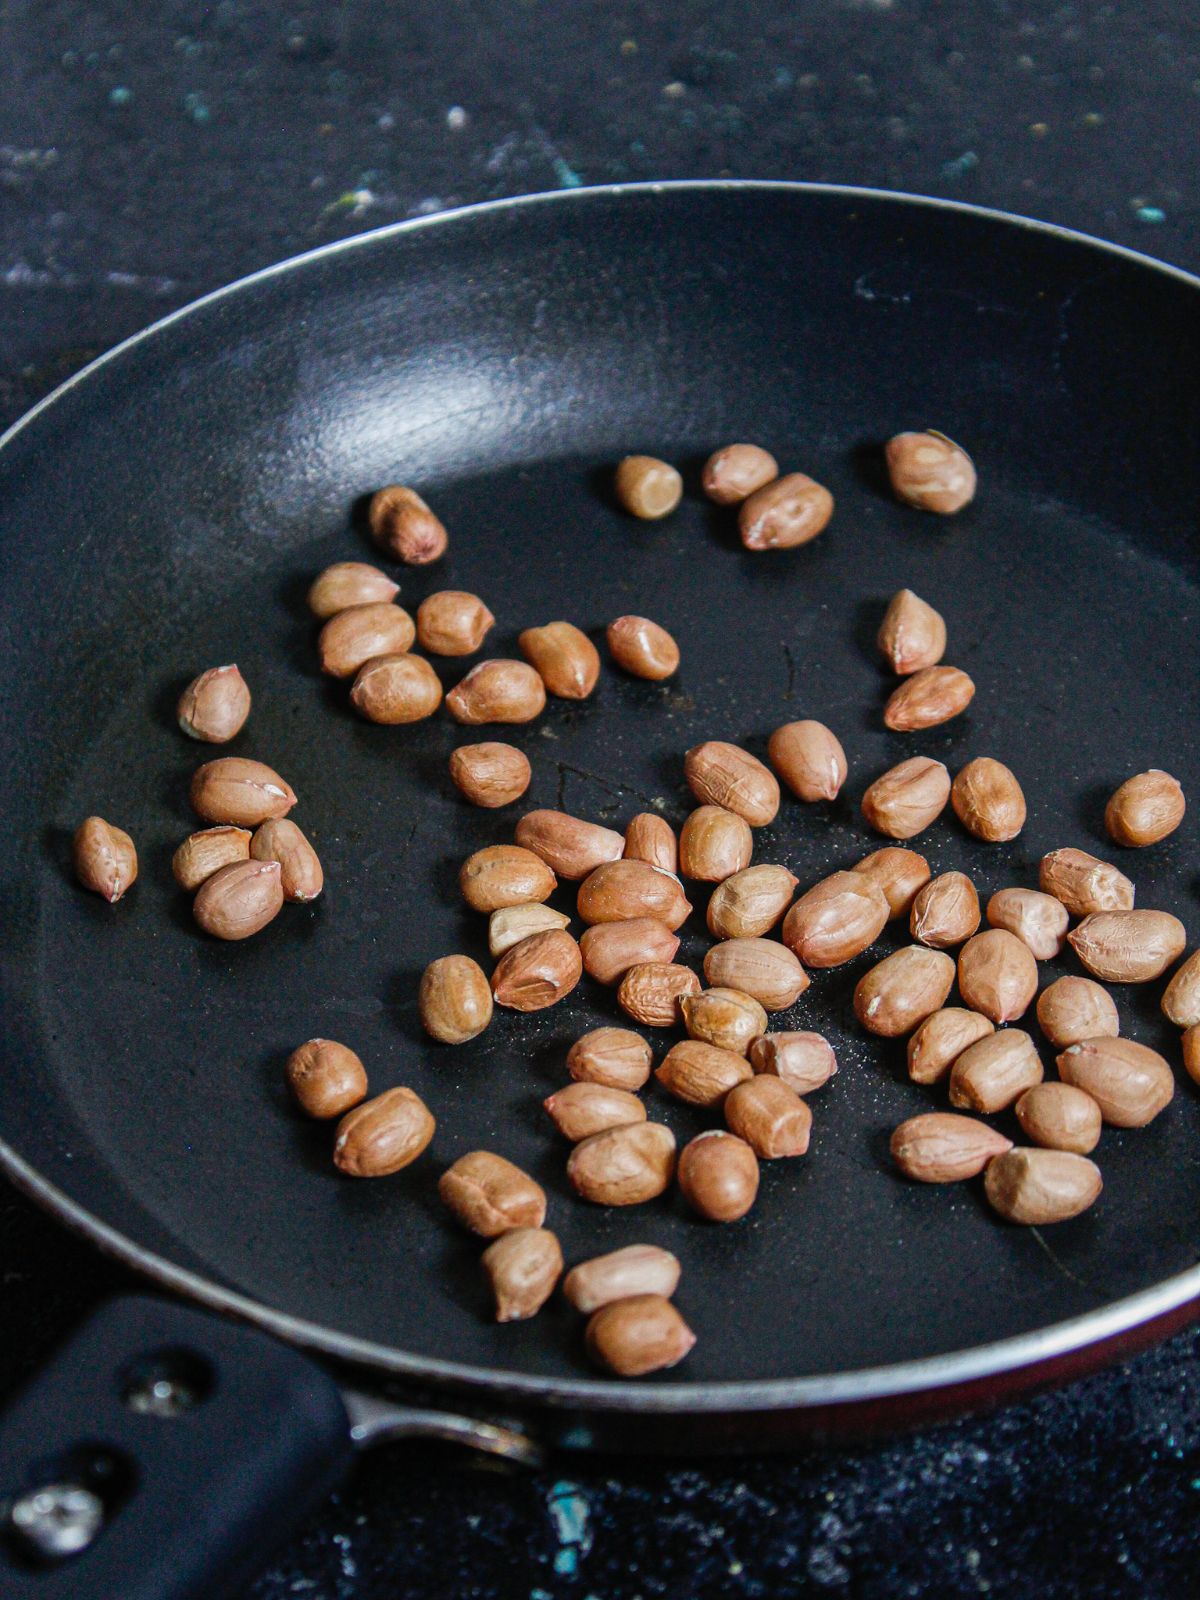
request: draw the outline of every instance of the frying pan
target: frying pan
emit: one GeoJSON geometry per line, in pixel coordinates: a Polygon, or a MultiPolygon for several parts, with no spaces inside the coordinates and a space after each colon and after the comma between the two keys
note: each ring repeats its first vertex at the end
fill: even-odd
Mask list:
{"type": "MultiPolygon", "coordinates": [[[[236,1581],[344,1465],[349,1420],[335,1381],[370,1373],[372,1398],[349,1402],[357,1432],[459,1432],[488,1448],[519,1452],[522,1440],[640,1449],[761,1448],[944,1414],[1091,1367],[1184,1323],[1199,1295],[1200,1112],[1190,1083],[1148,1130],[1104,1134],[1102,1201],[1049,1232],[1000,1225],[973,1185],[926,1189],[888,1170],[889,1129],[939,1099],[905,1079],[902,1048],[862,1038],[848,1011],[854,981],[882,949],[818,979],[778,1025],[826,1031],[842,1069],[817,1097],[811,1155],[765,1168],[757,1207],[736,1227],[703,1226],[673,1197],[627,1212],[573,1204],[539,1100],[563,1079],[568,1041],[616,1015],[612,994],[587,983],[564,1005],[529,1017],[503,1014],[469,1046],[433,1047],[416,1018],[416,975],[438,953],[485,955],[483,925],[458,900],[455,870],[469,850],[510,837],[516,811],[473,811],[450,788],[446,756],[465,735],[445,715],[403,730],[365,725],[317,669],[304,589],[326,562],[364,556],[362,498],[385,481],[418,484],[452,529],[445,561],[399,574],[406,607],[446,586],[481,592],[499,619],[484,654],[512,655],[520,628],[562,616],[594,630],[625,611],[650,613],[680,640],[683,669],[663,686],[605,673],[595,696],[501,735],[528,751],[535,776],[526,800],[621,826],[638,809],[685,815],[681,752],[708,737],[757,750],[779,722],[815,715],[839,731],[851,761],[847,790],[828,808],[786,801],[754,852],[810,882],[872,849],[856,803],[869,780],[905,755],[998,756],[1022,778],[1030,819],[1015,842],[984,847],[943,818],[917,841],[937,870],[968,870],[984,892],[1035,880],[1041,854],[1068,843],[1105,853],[1102,800],[1125,775],[1159,764],[1198,793],[1198,280],[1070,232],[972,208],[868,191],[776,184],[693,183],[532,197],[402,225],[328,247],[209,296],[96,361],[13,428],[0,448],[4,907],[2,1161],[9,1178],[56,1216],[161,1287],[224,1318],[149,1298],[109,1310],[11,1412],[0,1447],[0,1494],[88,1475],[107,1525],[64,1565],[32,1571],[10,1540],[6,1593],[179,1597],[236,1581]],[[490,1322],[473,1239],[455,1233],[435,1198],[443,1166],[472,1147],[498,1148],[544,1183],[567,1260],[649,1238],[683,1259],[680,1304],[699,1341],[681,1368],[639,1383],[600,1379],[584,1363],[577,1319],[559,1302],[525,1325],[490,1322]],[[326,895],[235,947],[199,935],[167,865],[190,825],[186,784],[202,758],[172,722],[178,689],[204,665],[236,659],[254,691],[254,712],[232,750],[267,760],[289,778],[326,869],[326,895]],[[300,1124],[280,1088],[285,1054],[312,1034],[345,1039],[368,1061],[374,1089],[411,1083],[440,1119],[431,1154],[388,1181],[349,1182],[331,1168],[328,1128],[300,1124]],[[823,537],[795,552],[749,555],[695,486],[703,456],[730,439],[753,439],[832,488],[838,509],[823,537]],[[979,685],[969,713],[921,735],[889,734],[872,639],[888,595],[911,586],[948,616],[951,659],[979,685]],[[977,503],[952,520],[896,505],[880,475],[881,440],[929,425],[964,441],[980,468],[977,503]],[[71,882],[69,832],[97,810],[136,837],[142,877],[115,908],[71,882]],[[690,493],[666,522],[634,523],[609,500],[612,462],[633,450],[680,462],[690,493]]],[[[1192,816],[1169,841],[1132,859],[1140,902],[1198,920],[1192,816]]],[[[1173,1054],[1178,1050],[1149,986],[1119,992],[1123,1031],[1173,1054]]],[[[655,1095],[653,1111],[686,1139],[711,1119],[655,1095]]],[[[706,940],[689,933],[680,958],[698,966],[706,940]]]]}

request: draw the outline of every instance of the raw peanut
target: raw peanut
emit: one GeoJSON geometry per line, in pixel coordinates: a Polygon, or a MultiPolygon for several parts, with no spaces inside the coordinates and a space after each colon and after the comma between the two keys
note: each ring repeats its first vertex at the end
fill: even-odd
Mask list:
{"type": "Polygon", "coordinates": [[[1066,1151],[1032,1148],[1013,1148],[990,1163],[985,1174],[985,1191],[990,1204],[1005,1219],[1014,1223],[1040,1226],[1076,1217],[1093,1204],[1102,1189],[1101,1171],[1086,1156],[1066,1151]]]}
{"type": "Polygon", "coordinates": [[[446,529],[419,494],[407,486],[391,485],[377,491],[372,497],[368,509],[368,526],[375,540],[395,558],[408,564],[427,564],[443,556],[449,543],[446,529]]]}
{"type": "Polygon", "coordinates": [[[653,918],[639,917],[627,921],[597,924],[586,929],[582,935],[580,945],[584,967],[591,977],[602,983],[617,984],[632,967],[647,963],[671,963],[679,947],[680,938],[663,923],[653,918]]]}
{"type": "Polygon", "coordinates": [[[1044,1076],[1043,1065],[1030,1034],[1018,1029],[1003,1029],[979,1040],[965,1049],[956,1059],[950,1073],[949,1097],[952,1105],[988,1114],[1000,1111],[1011,1105],[1027,1090],[1040,1083],[1044,1076]]]}
{"type": "Polygon", "coordinates": [[[542,677],[526,662],[507,659],[498,659],[480,662],[446,695],[446,706],[454,720],[467,726],[492,723],[523,724],[535,719],[545,709],[546,693],[542,677]]]}
{"type": "Polygon", "coordinates": [[[811,1112],[803,1100],[778,1076],[763,1074],[735,1086],[726,1097],[723,1108],[729,1130],[748,1144],[759,1159],[775,1159],[803,1155],[809,1147],[812,1119],[811,1112]]]}
{"type": "Polygon", "coordinates": [[[496,1301],[496,1321],[502,1323],[529,1319],[539,1311],[551,1294],[563,1268],[562,1252],[556,1236],[546,1228],[515,1228],[497,1238],[482,1254],[481,1264],[489,1280],[496,1301]]]}
{"type": "Polygon", "coordinates": [[[671,513],[681,501],[683,489],[682,478],[676,469],[661,459],[643,455],[625,457],[617,467],[614,485],[617,500],[627,512],[642,520],[656,520],[671,513]]]}
{"type": "Polygon", "coordinates": [[[641,860],[673,874],[678,873],[678,848],[675,833],[665,819],[653,813],[638,813],[626,828],[622,855],[627,859],[641,860]]]}
{"type": "Polygon", "coordinates": [[[493,997],[487,978],[478,964],[468,956],[455,954],[436,959],[425,968],[419,990],[419,1009],[422,1023],[429,1036],[443,1043],[459,1044],[477,1036],[487,1028],[493,1015],[493,997]]]}
{"type": "Polygon", "coordinates": [[[1037,993],[1038,981],[1037,962],[1027,945],[1006,929],[990,929],[969,940],[960,952],[958,960],[958,978],[960,993],[965,1004],[999,1025],[1022,1017],[1037,993]]]}
{"type": "Polygon", "coordinates": [[[681,1269],[678,1259],[667,1250],[652,1245],[631,1245],[580,1263],[570,1270],[563,1282],[563,1293],[575,1310],[587,1315],[603,1306],[639,1295],[654,1295],[669,1299],[678,1285],[681,1269]]]}
{"type": "Polygon", "coordinates": [[[1007,766],[991,757],[979,757],[966,764],[956,776],[951,788],[951,804],[960,822],[975,837],[988,842],[1006,842],[1016,837],[1024,827],[1027,811],[1024,794],[1015,776],[1007,766]]]}
{"type": "Polygon", "coordinates": [[[343,1044],[323,1038],[314,1038],[301,1045],[290,1055],[285,1070],[286,1080],[301,1110],[313,1119],[328,1119],[341,1116],[365,1099],[368,1092],[367,1074],[359,1056],[343,1044]]]}
{"type": "Polygon", "coordinates": [[[991,926],[1007,930],[1024,942],[1037,960],[1049,960],[1061,953],[1069,925],[1069,914],[1065,906],[1054,897],[1035,890],[1023,888],[1007,888],[992,895],[987,905],[987,920],[991,926]]]}
{"type": "Polygon", "coordinates": [[[891,730],[904,732],[924,729],[945,723],[963,712],[974,697],[975,685],[967,673],[955,667],[940,665],[921,669],[905,679],[890,695],[883,712],[884,723],[891,730]]]}
{"type": "Polygon", "coordinates": [[[615,831],[554,810],[535,810],[524,815],[517,824],[515,836],[517,845],[532,851],[548,864],[559,878],[579,882],[601,864],[620,859],[624,848],[623,836],[615,831]]]}
{"type": "Polygon", "coordinates": [[[954,981],[955,968],[953,959],[943,952],[912,944],[884,958],[859,979],[854,991],[853,1004],[858,1021],[872,1033],[886,1037],[895,1037],[908,1034],[943,1005],[954,981]]]}
{"type": "Polygon", "coordinates": [[[254,860],[279,862],[281,870],[281,887],[285,901],[292,903],[307,903],[320,896],[324,883],[323,870],[316,852],[298,825],[286,818],[272,818],[265,822],[254,832],[248,855],[254,860]]]}
{"type": "Polygon", "coordinates": [[[1103,1037],[1072,1045],[1056,1058],[1061,1080],[1086,1092],[1098,1105],[1105,1121],[1116,1127],[1141,1127],[1147,1125],[1173,1099],[1175,1084],[1171,1067],[1161,1055],[1149,1048],[1127,1039],[1103,1037]]]}
{"type": "Polygon", "coordinates": [[[494,1153],[480,1150],[463,1155],[442,1174],[438,1186],[439,1197],[459,1221],[477,1235],[492,1238],[518,1227],[540,1227],[545,1219],[546,1197],[540,1186],[517,1166],[494,1153]]]}
{"type": "Polygon", "coordinates": [[[936,1184],[964,1180],[978,1175],[991,1160],[1012,1148],[1012,1141],[988,1125],[973,1118],[951,1113],[927,1113],[910,1118],[898,1126],[891,1136],[890,1149],[893,1161],[906,1176],[921,1182],[936,1184]]]}
{"type": "Polygon", "coordinates": [[[840,965],[854,958],[871,945],[882,931],[888,919],[889,907],[882,890],[866,875],[849,872],[836,872],[811,888],[792,905],[783,923],[782,939],[806,968],[826,968],[840,965]]]}
{"type": "Polygon", "coordinates": [[[752,494],[778,478],[778,466],[774,457],[763,448],[750,444],[733,444],[715,451],[706,461],[702,474],[702,490],[709,499],[722,506],[739,504],[752,494]]]}
{"type": "Polygon", "coordinates": [[[784,724],[772,733],[768,742],[768,757],[777,774],[797,798],[807,802],[830,801],[836,798],[846,779],[848,769],[844,749],[832,731],[819,721],[804,720],[784,724]]]}
{"type": "Polygon", "coordinates": [[[680,1020],[679,1003],[685,994],[699,994],[701,985],[696,974],[687,967],[672,963],[655,961],[636,964],[627,970],[619,985],[617,996],[619,1005],[634,1020],[646,1026],[663,1027],[677,1026],[680,1020]]]}
{"type": "Polygon", "coordinates": [[[435,1119],[419,1096],[408,1087],[396,1087],[356,1106],[342,1117],[336,1130],[333,1158],[338,1169],[348,1176],[369,1178],[389,1175],[406,1167],[416,1160],[428,1146],[436,1129],[435,1119]]]}
{"type": "Polygon", "coordinates": [[[1115,792],[1106,805],[1105,824],[1110,837],[1119,845],[1130,847],[1144,847],[1158,842],[1176,830],[1182,821],[1186,807],[1185,797],[1178,780],[1157,768],[1127,779],[1115,792]]]}
{"type": "Polygon", "coordinates": [[[554,873],[539,856],[519,846],[495,845],[476,850],[464,863],[459,874],[460,890],[468,904],[477,911],[490,912],[500,908],[547,899],[557,885],[554,873]]]}
{"type": "Polygon", "coordinates": [[[822,1035],[813,1032],[791,1031],[763,1035],[751,1046],[750,1058],[754,1073],[777,1076],[800,1096],[823,1086],[838,1070],[836,1055],[828,1042],[822,1035]]]}
{"type": "Polygon", "coordinates": [[[385,654],[366,660],[358,671],[350,690],[350,700],[355,709],[368,720],[380,725],[403,725],[426,719],[436,711],[442,700],[442,685],[435,671],[425,658],[404,654],[385,654]]]}
{"type": "Polygon", "coordinates": [[[1134,884],[1114,866],[1078,849],[1067,848],[1051,852],[1042,858],[1039,868],[1040,889],[1061,901],[1071,915],[1081,917],[1104,911],[1132,909],[1135,896],[1134,884]]]}
{"type": "Polygon", "coordinates": [[[448,590],[432,593],[419,604],[416,615],[416,636],[419,643],[429,654],[448,657],[460,657],[477,652],[495,622],[495,617],[480,597],[470,592],[448,590]]]}
{"type": "Polygon", "coordinates": [[[762,762],[740,747],[724,741],[707,741],[689,750],[684,757],[684,773],[687,782],[702,805],[721,807],[738,815],[753,827],[765,826],[775,818],[780,804],[779,786],[774,776],[762,762]]]}
{"type": "Polygon", "coordinates": [[[1183,1035],[1182,1050],[1185,1068],[1195,1083],[1200,1084],[1200,1025],[1189,1028],[1183,1035]]]}
{"type": "Polygon", "coordinates": [[[89,816],[78,826],[73,839],[73,858],[76,875],[82,886],[99,894],[111,904],[119,900],[137,878],[138,866],[136,849],[130,835],[98,816],[89,816]]]}
{"type": "Polygon", "coordinates": [[[706,1107],[718,1106],[733,1086],[752,1077],[752,1069],[742,1054],[698,1040],[689,1039],[676,1044],[665,1056],[655,1071],[655,1077],[666,1091],[686,1103],[706,1107]]]}
{"type": "Polygon", "coordinates": [[[1133,909],[1095,913],[1087,916],[1068,935],[1068,941],[1089,973],[1107,982],[1145,982],[1159,977],[1182,953],[1186,945],[1186,929],[1180,920],[1166,912],[1133,909]]]}
{"type": "Polygon", "coordinates": [[[1177,970],[1164,992],[1161,1003],[1162,1012],[1171,1022],[1185,1030],[1200,1024],[1200,950],[1196,950],[1177,970]]]}
{"type": "Polygon", "coordinates": [[[457,747],[450,755],[449,768],[452,781],[467,800],[478,806],[493,809],[510,804],[526,792],[532,777],[530,762],[525,754],[511,745],[499,742],[482,742],[457,747]]]}
{"type": "Polygon", "coordinates": [[[777,924],[791,902],[797,882],[795,875],[782,865],[762,864],[748,867],[724,879],[711,894],[707,911],[707,925],[712,936],[724,940],[758,937],[767,933],[777,924]]]}
{"type": "Polygon", "coordinates": [[[945,650],[947,639],[946,624],[941,614],[911,590],[903,589],[894,595],[888,605],[877,636],[877,647],[897,675],[905,676],[940,663],[945,650]]]}
{"type": "Polygon", "coordinates": [[[579,628],[569,622],[560,620],[520,632],[517,643],[520,652],[540,674],[548,691],[558,697],[578,700],[590,696],[598,680],[601,662],[595,646],[579,628]]]}
{"type": "Polygon", "coordinates": [[[980,923],[980,910],[978,896],[972,881],[962,872],[948,872],[930,881],[915,896],[910,916],[910,932],[918,942],[940,950],[962,943],[975,933],[980,923]]]}
{"type": "Polygon", "coordinates": [[[750,996],[769,1012],[786,1009],[808,988],[810,980],[793,952],[777,940],[747,937],[726,940],[710,949],[704,959],[705,978],[715,987],[735,989],[750,996]]]}
{"type": "Polygon", "coordinates": [[[634,615],[626,615],[613,620],[606,629],[606,640],[610,652],[619,667],[631,675],[652,681],[661,681],[673,675],[680,665],[680,650],[673,636],[658,624],[647,618],[634,615]]]}
{"type": "Polygon", "coordinates": [[[297,802],[296,794],[282,778],[265,764],[240,757],[225,757],[206,763],[197,769],[191,781],[190,798],[194,810],[207,822],[231,824],[253,828],[272,817],[284,816],[297,802]]]}
{"type": "Polygon", "coordinates": [[[576,987],[582,975],[582,959],[578,943],[563,929],[552,929],[528,937],[512,947],[500,959],[492,975],[492,993],[497,1004],[523,1013],[545,1009],[559,1002],[576,987]]]}
{"type": "Polygon", "coordinates": [[[682,827],[679,840],[680,871],[682,875],[697,881],[718,883],[746,868],[752,858],[753,844],[750,827],[742,817],[715,805],[703,805],[690,813],[682,827]]]}
{"type": "Polygon", "coordinates": [[[863,795],[862,812],[865,820],[874,830],[892,838],[907,839],[921,832],[940,816],[948,800],[951,786],[948,770],[942,763],[926,757],[913,757],[901,762],[887,771],[872,783],[863,795]]]}
{"type": "Polygon", "coordinates": [[[833,497],[827,489],[805,474],[791,473],[778,478],[753,493],[741,503],[738,519],[739,532],[744,547],[753,551],[794,548],[810,541],[822,532],[830,520],[834,507],[833,497]]]}
{"type": "Polygon", "coordinates": [[[735,1222],[750,1210],[757,1195],[759,1180],[758,1160],[749,1143],[734,1134],[713,1130],[697,1136],[686,1145],[680,1155],[678,1175],[680,1189],[689,1205],[704,1219],[720,1222],[735,1222]]]}
{"type": "Polygon", "coordinates": [[[193,903],[193,914],[198,924],[208,933],[223,940],[236,941],[249,937],[258,932],[276,916],[284,903],[281,881],[281,869],[278,862],[244,860],[222,867],[202,884],[193,903]]]}
{"type": "Polygon", "coordinates": [[[340,679],[353,677],[366,662],[376,657],[407,654],[415,638],[415,626],[408,612],[396,604],[375,602],[352,607],[336,613],[325,622],[316,641],[321,671],[340,679]]]}
{"type": "Polygon", "coordinates": [[[607,1129],[646,1121],[646,1110],[641,1100],[632,1092],[595,1083],[577,1081],[547,1097],[543,1102],[544,1108],[560,1133],[574,1143],[607,1129]]]}
{"type": "Polygon", "coordinates": [[[608,1129],[581,1141],[572,1150],[567,1167],[568,1180],[581,1198],[600,1205],[623,1206],[643,1203],[663,1194],[670,1185],[675,1169],[675,1138],[670,1129],[661,1123],[643,1122],[608,1129]]]}
{"type": "Polygon", "coordinates": [[[526,903],[518,905],[498,908],[490,914],[488,928],[489,951],[493,958],[498,958],[515,945],[534,935],[555,929],[566,929],[570,920],[565,914],[540,903],[526,903]]]}
{"type": "Polygon", "coordinates": [[[692,910],[679,881],[675,876],[641,861],[622,860],[605,864],[595,869],[580,885],[577,902],[580,917],[588,924],[623,921],[650,917],[663,923],[672,931],[678,929],[692,910]]]}
{"type": "Polygon", "coordinates": [[[909,1039],[907,1047],[908,1074],[912,1081],[926,1084],[940,1081],[948,1075],[957,1057],[972,1044],[994,1032],[994,1027],[990,1020],[976,1012],[958,1007],[943,1007],[927,1018],[909,1039]]]}
{"type": "Polygon", "coordinates": [[[917,852],[891,845],[873,852],[858,862],[851,870],[867,877],[881,889],[888,903],[889,920],[909,916],[915,895],[931,878],[931,869],[927,860],[917,852]]]}
{"type": "Polygon", "coordinates": [[[251,839],[251,831],[231,826],[216,826],[193,834],[178,847],[172,859],[172,871],[176,881],[182,889],[193,893],[209,877],[223,866],[248,859],[251,839]]]}
{"type": "Polygon", "coordinates": [[[915,508],[941,514],[954,514],[974,499],[977,481],[975,469],[970,457],[959,445],[935,430],[900,433],[889,440],[885,450],[888,473],[894,493],[904,503],[915,508]]]}
{"type": "Polygon", "coordinates": [[[652,1051],[649,1043],[630,1030],[616,1027],[601,1027],[590,1031],[574,1042],[567,1056],[567,1068],[572,1078],[580,1082],[593,1083],[634,1092],[643,1087],[649,1078],[652,1062],[652,1051]]]}
{"type": "Polygon", "coordinates": [[[369,564],[349,561],[332,564],[319,574],[308,591],[307,603],[310,613],[324,621],[341,611],[363,604],[390,603],[399,592],[399,586],[379,569],[369,564]]]}
{"type": "Polygon", "coordinates": [[[702,991],[699,995],[683,997],[679,1003],[688,1037],[746,1056],[755,1039],[767,1032],[767,1014],[761,1004],[749,994],[730,987],[714,987],[702,991]]]}
{"type": "Polygon", "coordinates": [[[656,1294],[639,1294],[604,1305],[591,1316],[584,1339],[592,1361],[623,1377],[635,1377],[674,1366],[687,1355],[695,1343],[695,1336],[670,1301],[656,1294]]]}
{"type": "Polygon", "coordinates": [[[194,679],[181,694],[177,707],[177,720],[182,731],[191,737],[204,742],[223,743],[232,739],[244,725],[251,708],[251,694],[237,666],[233,664],[207,670],[194,679]]]}
{"type": "Polygon", "coordinates": [[[1113,999],[1105,989],[1090,979],[1071,975],[1060,978],[1048,986],[1038,998],[1036,1013],[1040,1029],[1051,1044],[1061,1049],[1088,1039],[1118,1036],[1120,1029],[1118,1011],[1113,999]]]}
{"type": "Polygon", "coordinates": [[[1044,1082],[1026,1091],[1016,1102],[1015,1112],[1023,1132],[1035,1145],[1087,1154],[1098,1144],[1102,1127],[1102,1113],[1096,1101],[1081,1089],[1067,1083],[1044,1082]]]}

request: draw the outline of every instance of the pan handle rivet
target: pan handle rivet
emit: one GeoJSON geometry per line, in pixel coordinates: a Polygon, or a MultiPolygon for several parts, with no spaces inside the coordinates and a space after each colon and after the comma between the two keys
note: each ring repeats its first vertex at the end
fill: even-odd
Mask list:
{"type": "Polygon", "coordinates": [[[105,1516],[104,1502],[93,1491],[77,1483],[63,1482],[45,1484],[23,1494],[12,1503],[8,1518],[11,1531],[30,1554],[43,1561],[54,1562],[78,1554],[90,1546],[102,1527],[105,1516]]]}

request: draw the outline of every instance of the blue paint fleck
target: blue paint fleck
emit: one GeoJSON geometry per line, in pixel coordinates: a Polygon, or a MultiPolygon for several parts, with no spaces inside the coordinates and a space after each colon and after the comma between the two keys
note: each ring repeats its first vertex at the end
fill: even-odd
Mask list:
{"type": "Polygon", "coordinates": [[[948,179],[956,179],[961,177],[978,165],[978,157],[974,151],[968,150],[958,157],[943,163],[941,170],[944,177],[948,179]]]}
{"type": "Polygon", "coordinates": [[[118,85],[111,90],[108,97],[110,104],[116,107],[124,106],[130,103],[133,97],[132,91],[127,87],[118,85]]]}
{"type": "Polygon", "coordinates": [[[1136,208],[1135,215],[1138,221],[1149,224],[1159,224],[1166,221],[1166,213],[1157,206],[1143,205],[1136,208]]]}
{"type": "Polygon", "coordinates": [[[211,111],[203,95],[194,91],[185,95],[183,99],[183,109],[186,115],[193,121],[199,124],[207,123],[211,116],[211,111]]]}
{"type": "Polygon", "coordinates": [[[553,168],[560,187],[565,188],[577,188],[582,186],[583,180],[579,173],[564,159],[560,156],[556,156],[553,160],[553,168]]]}
{"type": "Polygon", "coordinates": [[[556,1574],[572,1577],[577,1571],[580,1557],[585,1556],[591,1548],[592,1538],[588,1503],[579,1485],[562,1479],[552,1487],[548,1500],[548,1506],[560,1547],[555,1554],[553,1564],[556,1574]]]}

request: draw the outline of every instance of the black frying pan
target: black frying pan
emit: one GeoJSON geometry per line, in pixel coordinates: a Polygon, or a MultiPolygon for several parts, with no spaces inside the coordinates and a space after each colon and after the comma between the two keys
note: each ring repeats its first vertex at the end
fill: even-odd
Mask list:
{"type": "MultiPolygon", "coordinates": [[[[671,628],[684,650],[679,679],[657,687],[605,672],[598,694],[513,733],[535,767],[528,801],[615,823],[658,803],[675,822],[687,811],[681,752],[704,737],[731,738],[759,751],[778,722],[817,715],[843,736],[852,777],[831,809],[787,803],[755,848],[810,881],[872,848],[856,804],[868,780],[905,754],[996,755],[1017,769],[1030,803],[1028,827],[1012,845],[984,847],[941,820],[919,842],[938,869],[965,868],[984,890],[1033,881],[1042,852],[1068,843],[1105,852],[1102,799],[1128,773],[1162,764],[1198,796],[1198,280],[1119,248],[971,208],[852,190],[690,183],[503,202],[366,236],[262,273],[166,320],[87,369],[11,431],[0,454],[5,959],[0,1125],[8,1176],[66,1222],[162,1286],[471,1417],[514,1418],[543,1440],[628,1447],[765,1446],[861,1424],[938,1414],[1087,1366],[1186,1320],[1199,1293],[1200,1113],[1191,1084],[1147,1131],[1103,1137],[1104,1196],[1091,1213],[1044,1233],[999,1225],[973,1186],[930,1190],[898,1180],[885,1157],[890,1127],[939,1099],[905,1080],[902,1049],[866,1040],[850,1022],[847,998],[869,958],[819,978],[782,1025],[819,1027],[835,1041],[843,1070],[815,1099],[812,1155],[765,1169],[758,1207],[737,1227],[702,1226],[673,1197],[638,1211],[595,1211],[568,1199],[563,1151],[539,1110],[573,1037],[615,1014],[612,994],[591,986],[535,1018],[499,1015],[485,1036],[458,1050],[430,1046],[416,1020],[416,975],[438,953],[483,950],[483,925],[458,900],[456,864],[479,844],[510,838],[515,814],[473,811],[450,788],[445,759],[462,732],[444,716],[405,730],[364,725],[316,669],[304,589],[327,561],[368,553],[351,510],[372,487],[398,479],[425,490],[453,532],[447,561],[401,574],[404,605],[441,586],[478,590],[500,618],[487,653],[511,655],[519,628],[563,615],[597,632],[616,613],[645,610],[671,628]],[[477,1145],[501,1149],[544,1183],[567,1259],[653,1237],[684,1260],[680,1304],[700,1339],[683,1367],[643,1383],[604,1381],[584,1363],[576,1318],[559,1303],[527,1325],[491,1324],[473,1242],[448,1224],[434,1193],[443,1166],[477,1145]],[[236,658],[255,692],[254,715],[232,749],[268,760],[290,779],[327,870],[327,894],[240,947],[199,935],[167,867],[189,825],[187,778],[206,755],[173,727],[174,695],[201,666],[236,658]],[[328,1129],[301,1124],[285,1102],[280,1065],[294,1042],[317,1033],[347,1040],[370,1064],[374,1087],[411,1083],[440,1118],[430,1156],[389,1181],[350,1183],[331,1169],[328,1129]],[[729,439],[754,439],[831,487],[838,507],[827,534],[798,552],[750,556],[694,487],[703,455],[729,439]],[[889,735],[879,721],[886,684],[870,646],[886,596],[911,585],[948,615],[951,658],[979,684],[970,714],[925,735],[889,735]],[[900,508],[880,480],[880,441],[928,424],[964,441],[980,468],[978,503],[951,521],[900,508]],[[78,890],[68,871],[69,830],[94,810],[130,829],[141,849],[142,879],[115,909],[78,890]],[[691,493],[664,524],[635,524],[609,502],[612,462],[635,449],[683,463],[691,493]]],[[[1192,815],[1171,841],[1131,859],[1140,901],[1198,921],[1192,815]]],[[[201,1333],[158,1332],[141,1305],[82,1362],[89,1372],[146,1344],[191,1349],[201,1333]]],[[[223,1394],[257,1361],[286,1360],[306,1394],[317,1369],[222,1322],[223,1394]]],[[[1152,986],[1119,993],[1124,1031],[1176,1055],[1152,986]]],[[[189,1595],[203,1564],[173,1557],[122,1594],[189,1595]]],[[[141,1435],[121,1438],[107,1499],[137,1504],[141,1435]]],[[[321,1399],[298,1476],[324,1483],[317,1461],[346,1415],[321,1399]]],[[[63,1570],[81,1597],[95,1562],[121,1554],[119,1525],[63,1570]]],[[[708,1120],[655,1094],[653,1111],[686,1138],[708,1120]]],[[[240,1552],[214,1512],[205,1526],[230,1571],[240,1552]]],[[[13,1465],[11,1429],[0,1492],[31,1487],[13,1465]]]]}

